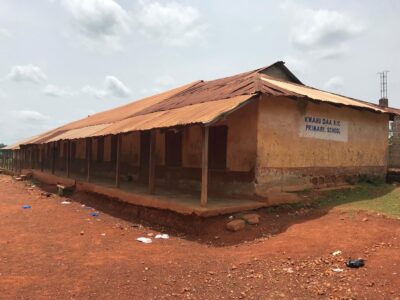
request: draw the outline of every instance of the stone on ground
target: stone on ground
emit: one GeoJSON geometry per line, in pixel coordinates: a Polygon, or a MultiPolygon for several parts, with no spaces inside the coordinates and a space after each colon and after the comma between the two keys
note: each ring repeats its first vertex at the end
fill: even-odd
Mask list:
{"type": "Polygon", "coordinates": [[[240,230],[244,228],[245,226],[245,221],[241,219],[235,219],[226,224],[226,228],[230,231],[235,232],[240,230]]]}
{"type": "Polygon", "coordinates": [[[260,215],[256,214],[252,213],[254,214],[246,214],[242,216],[242,219],[248,223],[249,224],[254,225],[259,223],[260,219],[260,215]]]}

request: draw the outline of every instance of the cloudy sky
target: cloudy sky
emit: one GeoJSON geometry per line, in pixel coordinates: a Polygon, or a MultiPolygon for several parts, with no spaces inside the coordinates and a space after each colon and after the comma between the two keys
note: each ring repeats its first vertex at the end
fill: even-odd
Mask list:
{"type": "Polygon", "coordinates": [[[380,95],[378,71],[389,70],[389,98],[391,106],[400,107],[400,0],[296,1],[160,0],[0,0],[0,143],[9,144],[71,121],[177,86],[199,79],[213,79],[257,68],[282,59],[305,84],[376,103],[380,95]]]}

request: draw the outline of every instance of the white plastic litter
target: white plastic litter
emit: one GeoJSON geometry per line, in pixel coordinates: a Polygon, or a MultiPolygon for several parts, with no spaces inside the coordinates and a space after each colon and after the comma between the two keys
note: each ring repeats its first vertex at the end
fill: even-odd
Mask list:
{"type": "Polygon", "coordinates": [[[335,272],[343,272],[344,270],[340,268],[333,268],[332,271],[335,272]]]}
{"type": "Polygon", "coordinates": [[[294,270],[293,269],[289,267],[290,268],[284,268],[282,269],[288,273],[294,273],[294,270]]]}
{"type": "Polygon", "coordinates": [[[158,234],[154,237],[157,239],[169,239],[169,235],[167,234],[158,234]]]}
{"type": "Polygon", "coordinates": [[[136,239],[136,240],[146,244],[152,243],[152,239],[144,237],[140,237],[136,239]]]}
{"type": "Polygon", "coordinates": [[[332,253],[333,256],[341,255],[342,253],[342,251],[340,250],[338,250],[332,253]]]}
{"type": "Polygon", "coordinates": [[[66,205],[68,205],[72,203],[69,201],[62,201],[61,204],[66,205]]]}

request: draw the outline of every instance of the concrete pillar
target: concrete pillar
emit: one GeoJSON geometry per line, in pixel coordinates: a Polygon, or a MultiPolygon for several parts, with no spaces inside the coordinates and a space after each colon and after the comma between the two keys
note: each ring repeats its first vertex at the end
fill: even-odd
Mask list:
{"type": "Polygon", "coordinates": [[[149,165],[149,193],[154,195],[155,191],[155,169],[156,165],[155,156],[156,134],[156,132],[154,128],[150,133],[150,146],[149,165]]]}
{"type": "Polygon", "coordinates": [[[201,189],[201,206],[203,207],[207,206],[208,198],[208,165],[209,135],[209,127],[204,127],[203,129],[202,156],[202,168],[201,189]]]}

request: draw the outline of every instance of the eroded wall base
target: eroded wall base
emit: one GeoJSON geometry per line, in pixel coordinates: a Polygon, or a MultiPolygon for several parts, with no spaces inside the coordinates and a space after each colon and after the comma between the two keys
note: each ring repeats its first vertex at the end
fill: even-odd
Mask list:
{"type": "Polygon", "coordinates": [[[320,167],[298,168],[265,168],[259,172],[262,183],[256,183],[256,194],[260,196],[266,196],[271,193],[282,192],[297,192],[315,188],[338,187],[345,185],[358,183],[364,181],[385,181],[387,171],[386,167],[378,166],[366,166],[362,167],[320,167]]]}

